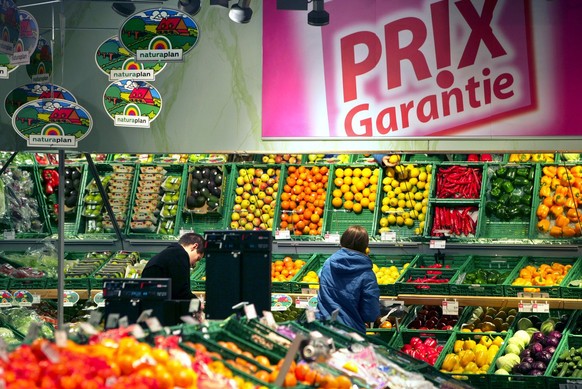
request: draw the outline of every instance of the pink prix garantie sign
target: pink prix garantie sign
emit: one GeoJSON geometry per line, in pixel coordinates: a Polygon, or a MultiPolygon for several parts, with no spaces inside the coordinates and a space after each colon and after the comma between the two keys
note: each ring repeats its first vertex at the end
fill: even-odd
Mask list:
{"type": "Polygon", "coordinates": [[[263,83],[262,134],[264,139],[303,138],[358,138],[370,139],[432,137],[573,137],[582,135],[582,118],[578,104],[582,83],[579,71],[582,61],[582,49],[577,39],[582,33],[582,3],[577,0],[536,1],[532,0],[356,0],[328,0],[323,4],[330,15],[330,25],[319,27],[307,25],[307,12],[276,9],[276,1],[263,2],[263,83]]]}

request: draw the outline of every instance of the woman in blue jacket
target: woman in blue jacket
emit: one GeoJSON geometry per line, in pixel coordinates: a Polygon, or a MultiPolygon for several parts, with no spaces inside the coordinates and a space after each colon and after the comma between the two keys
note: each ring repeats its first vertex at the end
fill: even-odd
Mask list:
{"type": "Polygon", "coordinates": [[[348,326],[364,333],[366,322],[372,322],[380,315],[379,288],[376,277],[372,269],[372,262],[366,253],[369,241],[369,237],[365,227],[355,225],[349,227],[342,235],[340,241],[341,249],[336,252],[325,261],[319,276],[318,310],[317,317],[321,319],[329,319],[334,311],[338,310],[338,320],[348,326]]]}

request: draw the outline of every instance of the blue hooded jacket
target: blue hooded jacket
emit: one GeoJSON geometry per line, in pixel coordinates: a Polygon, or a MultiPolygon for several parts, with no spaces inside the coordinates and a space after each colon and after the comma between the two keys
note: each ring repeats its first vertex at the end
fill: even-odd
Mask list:
{"type": "Polygon", "coordinates": [[[341,248],[325,261],[319,276],[320,286],[318,296],[318,311],[317,315],[319,319],[329,319],[333,311],[339,309],[338,320],[346,325],[363,333],[365,332],[365,323],[374,321],[380,315],[379,288],[376,277],[372,269],[372,261],[368,256],[357,251],[341,248]]]}

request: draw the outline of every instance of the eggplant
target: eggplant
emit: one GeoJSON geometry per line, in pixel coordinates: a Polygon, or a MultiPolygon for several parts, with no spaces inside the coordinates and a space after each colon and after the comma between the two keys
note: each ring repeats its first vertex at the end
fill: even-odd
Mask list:
{"type": "Polygon", "coordinates": [[[542,351],[540,352],[535,354],[535,358],[537,361],[541,361],[545,363],[546,365],[549,364],[549,363],[552,358],[552,354],[546,351],[542,351]]]}
{"type": "Polygon", "coordinates": [[[542,344],[538,342],[533,342],[535,343],[530,344],[529,349],[531,350],[531,354],[529,355],[534,355],[534,356],[542,352],[544,348],[544,347],[542,344]]]}
{"type": "Polygon", "coordinates": [[[544,362],[540,361],[536,361],[532,363],[532,369],[534,370],[538,370],[542,371],[542,372],[546,370],[547,366],[544,362]]]}
{"type": "Polygon", "coordinates": [[[543,375],[544,373],[544,372],[537,369],[534,369],[529,372],[529,375],[536,376],[543,375]]]}
{"type": "Polygon", "coordinates": [[[548,333],[547,337],[555,338],[560,339],[562,338],[562,333],[559,331],[555,331],[555,330],[548,333]]]}
{"type": "Polygon", "coordinates": [[[546,337],[544,345],[547,347],[550,346],[557,347],[560,341],[560,339],[553,337],[546,337]]]}
{"type": "Polygon", "coordinates": [[[529,348],[524,349],[519,355],[521,359],[527,358],[528,357],[532,357],[532,349],[528,347],[529,348]]]}
{"type": "Polygon", "coordinates": [[[531,338],[531,342],[538,342],[543,343],[545,339],[545,335],[541,332],[538,331],[533,334],[531,338]]]}
{"type": "Polygon", "coordinates": [[[533,357],[529,356],[527,357],[525,357],[521,359],[521,362],[526,362],[532,364],[533,367],[533,363],[536,362],[533,357]]]}
{"type": "Polygon", "coordinates": [[[543,351],[546,351],[553,355],[555,353],[556,349],[556,347],[552,346],[548,346],[546,347],[545,347],[543,351]]]}
{"type": "Polygon", "coordinates": [[[517,365],[517,371],[522,374],[529,374],[529,373],[532,369],[532,364],[527,362],[522,362],[517,365]]]}

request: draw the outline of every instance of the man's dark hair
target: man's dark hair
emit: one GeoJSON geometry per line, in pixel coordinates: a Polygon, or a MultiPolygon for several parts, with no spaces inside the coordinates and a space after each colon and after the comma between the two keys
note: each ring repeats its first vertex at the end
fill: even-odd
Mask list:
{"type": "Polygon", "coordinates": [[[366,254],[366,250],[368,247],[369,241],[369,237],[367,232],[365,228],[361,226],[357,225],[353,225],[348,228],[342,235],[340,241],[340,245],[345,248],[354,250],[366,254]]]}
{"type": "Polygon", "coordinates": [[[205,240],[203,236],[197,233],[185,233],[185,234],[181,236],[178,242],[180,244],[186,246],[192,245],[197,243],[198,247],[197,252],[201,254],[204,254],[205,246],[205,240]]]}

